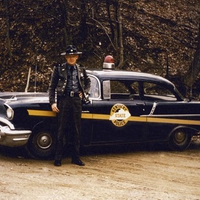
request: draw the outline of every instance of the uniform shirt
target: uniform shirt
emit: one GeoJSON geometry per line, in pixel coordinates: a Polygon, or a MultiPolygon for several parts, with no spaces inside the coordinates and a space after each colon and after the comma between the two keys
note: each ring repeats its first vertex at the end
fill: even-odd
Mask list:
{"type": "Polygon", "coordinates": [[[68,94],[72,91],[74,91],[74,93],[78,93],[79,91],[78,75],[77,68],[76,66],[71,66],[67,65],[67,76],[68,76],[66,89],[66,93],[68,94]]]}

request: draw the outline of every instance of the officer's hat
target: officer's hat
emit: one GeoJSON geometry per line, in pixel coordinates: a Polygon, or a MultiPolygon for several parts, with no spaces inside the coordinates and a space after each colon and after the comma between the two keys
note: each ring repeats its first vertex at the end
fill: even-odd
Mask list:
{"type": "Polygon", "coordinates": [[[67,45],[66,52],[61,53],[61,55],[78,55],[82,54],[82,52],[78,52],[76,47],[73,45],[69,45],[68,47],[67,45]]]}

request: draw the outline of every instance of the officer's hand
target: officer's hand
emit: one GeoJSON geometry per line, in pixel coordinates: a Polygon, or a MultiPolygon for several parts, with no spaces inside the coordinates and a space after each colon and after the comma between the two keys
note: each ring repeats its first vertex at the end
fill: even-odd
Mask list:
{"type": "Polygon", "coordinates": [[[79,90],[79,96],[82,100],[83,96],[82,92],[80,92],[79,90]]]}
{"type": "Polygon", "coordinates": [[[59,111],[59,110],[56,103],[55,103],[51,105],[52,111],[58,113],[59,111]]]}

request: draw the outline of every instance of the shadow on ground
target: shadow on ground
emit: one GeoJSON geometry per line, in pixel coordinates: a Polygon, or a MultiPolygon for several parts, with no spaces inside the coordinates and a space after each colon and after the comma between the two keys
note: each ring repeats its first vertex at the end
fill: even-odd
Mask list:
{"type": "MultiPolygon", "coordinates": [[[[144,144],[116,145],[88,147],[81,148],[81,156],[93,155],[110,154],[118,154],[134,152],[146,152],[146,151],[150,152],[167,151],[171,151],[167,145],[168,144],[159,143],[155,143],[145,144],[144,142],[144,144]]],[[[0,146],[0,155],[5,156],[17,158],[30,158],[27,153],[25,148],[23,147],[16,147],[12,148],[8,147],[0,146]]],[[[200,141],[195,141],[190,144],[190,145],[188,149],[191,150],[200,150],[200,141]]],[[[68,157],[69,155],[67,147],[66,146],[65,152],[66,152],[65,156],[68,157]]]]}

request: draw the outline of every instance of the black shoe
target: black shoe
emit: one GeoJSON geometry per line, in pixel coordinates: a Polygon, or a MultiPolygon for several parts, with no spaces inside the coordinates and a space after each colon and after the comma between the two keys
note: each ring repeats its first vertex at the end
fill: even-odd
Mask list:
{"type": "Polygon", "coordinates": [[[80,158],[75,158],[77,159],[72,159],[72,163],[80,166],[85,166],[85,163],[80,160],[80,158]]]}
{"type": "Polygon", "coordinates": [[[61,160],[55,160],[54,162],[54,166],[61,166],[61,160]]]}

